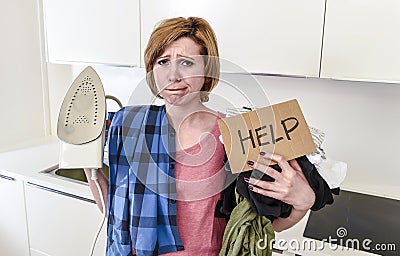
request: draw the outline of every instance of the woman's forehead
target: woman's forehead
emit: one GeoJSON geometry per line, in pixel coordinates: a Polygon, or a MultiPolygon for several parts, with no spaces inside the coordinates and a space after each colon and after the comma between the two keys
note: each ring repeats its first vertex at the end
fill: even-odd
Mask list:
{"type": "Polygon", "coordinates": [[[167,46],[161,56],[168,55],[181,55],[185,56],[185,55],[189,56],[200,55],[200,45],[196,43],[193,39],[187,37],[183,37],[174,41],[167,46]]]}

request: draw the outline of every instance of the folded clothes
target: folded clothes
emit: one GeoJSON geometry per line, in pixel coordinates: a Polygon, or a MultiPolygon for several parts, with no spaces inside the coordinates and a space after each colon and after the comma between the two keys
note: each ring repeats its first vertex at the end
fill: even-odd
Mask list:
{"type": "MultiPolygon", "coordinates": [[[[260,171],[256,169],[240,173],[236,185],[236,189],[239,194],[250,201],[253,211],[259,215],[267,217],[272,221],[279,217],[285,218],[289,216],[293,206],[276,199],[259,194],[252,191],[248,188],[248,183],[243,179],[252,177],[270,182],[274,182],[274,179],[260,171]]],[[[306,156],[301,156],[296,159],[302,170],[309,184],[313,190],[316,196],[314,205],[311,208],[311,210],[318,210],[322,208],[327,204],[332,204],[334,200],[332,194],[333,192],[337,193],[337,191],[332,191],[327,183],[319,173],[314,165],[310,162],[306,156]]],[[[281,168],[277,165],[270,166],[277,171],[282,172],[281,168]]]]}

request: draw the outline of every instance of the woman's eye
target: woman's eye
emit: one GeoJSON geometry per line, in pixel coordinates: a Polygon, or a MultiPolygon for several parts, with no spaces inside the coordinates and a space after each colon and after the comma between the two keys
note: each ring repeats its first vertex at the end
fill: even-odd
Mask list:
{"type": "Polygon", "coordinates": [[[183,66],[192,66],[194,63],[192,61],[186,60],[182,60],[181,63],[183,66]]]}
{"type": "Polygon", "coordinates": [[[164,65],[168,64],[168,60],[167,59],[163,59],[161,60],[160,60],[157,62],[159,66],[160,65],[164,65]]]}

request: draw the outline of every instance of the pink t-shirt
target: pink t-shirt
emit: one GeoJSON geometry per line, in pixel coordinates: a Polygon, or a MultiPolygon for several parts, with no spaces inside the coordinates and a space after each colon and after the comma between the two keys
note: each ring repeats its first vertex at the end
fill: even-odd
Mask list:
{"type": "Polygon", "coordinates": [[[225,172],[223,167],[224,153],[223,146],[219,139],[220,132],[216,123],[211,132],[207,133],[198,144],[184,150],[176,152],[176,166],[175,171],[177,195],[177,222],[178,230],[184,246],[185,250],[166,254],[164,255],[173,256],[191,256],[195,255],[210,256],[218,255],[222,245],[222,240],[227,221],[223,218],[219,218],[213,217],[217,202],[221,199],[221,194],[225,180],[225,172]]]}

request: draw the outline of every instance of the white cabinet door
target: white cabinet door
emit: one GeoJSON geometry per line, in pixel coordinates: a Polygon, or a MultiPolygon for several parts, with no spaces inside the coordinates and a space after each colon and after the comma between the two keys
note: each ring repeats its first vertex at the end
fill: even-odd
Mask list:
{"type": "Polygon", "coordinates": [[[321,77],[354,80],[381,81],[389,81],[400,82],[400,36],[399,32],[400,24],[400,1],[396,0],[328,0],[326,10],[326,19],[323,48],[322,60],[321,77]]]}
{"type": "MultiPolygon", "coordinates": [[[[28,183],[26,186],[26,202],[28,226],[31,251],[40,255],[40,253],[57,256],[86,255],[90,255],[91,248],[102,219],[100,212],[95,204],[87,201],[83,198],[77,198],[69,194],[63,194],[58,191],[28,183]]],[[[96,245],[94,255],[105,255],[106,227],[103,227],[99,240],[96,245]]]]}
{"type": "Polygon", "coordinates": [[[44,6],[45,26],[47,37],[47,43],[48,57],[50,62],[66,61],[71,62],[87,62],[112,64],[134,66],[138,66],[140,61],[140,35],[139,26],[140,22],[139,5],[139,0],[120,0],[116,1],[98,0],[44,0],[44,6]]]}
{"type": "Polygon", "coordinates": [[[20,256],[29,255],[29,248],[27,227],[25,211],[24,192],[23,181],[16,180],[15,178],[6,176],[0,174],[0,203],[1,207],[0,214],[0,255],[15,256],[20,256]]]}
{"type": "Polygon", "coordinates": [[[229,61],[230,63],[222,62],[222,70],[226,71],[264,73],[288,75],[318,77],[320,60],[324,13],[324,0],[258,0],[254,1],[222,0],[215,1],[211,0],[196,1],[180,0],[146,0],[141,2],[142,24],[142,48],[144,50],[155,24],[162,19],[180,16],[184,17],[195,16],[201,17],[207,20],[215,31],[219,45],[220,57],[229,61]]]}

